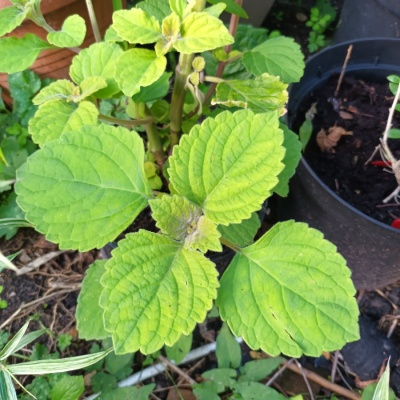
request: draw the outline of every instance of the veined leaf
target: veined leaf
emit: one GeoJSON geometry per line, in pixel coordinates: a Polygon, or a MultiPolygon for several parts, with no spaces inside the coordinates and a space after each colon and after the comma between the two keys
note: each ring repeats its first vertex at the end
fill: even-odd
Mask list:
{"type": "Polygon", "coordinates": [[[13,382],[11,377],[7,371],[5,370],[0,370],[0,398],[2,399],[13,400],[17,400],[17,396],[13,382]]]}
{"type": "Polygon", "coordinates": [[[27,14],[27,10],[21,10],[14,6],[6,7],[0,10],[0,36],[3,36],[12,31],[22,23],[25,18],[27,14]]]}
{"type": "Polygon", "coordinates": [[[174,12],[162,20],[162,36],[156,44],[155,49],[158,56],[164,55],[165,54],[172,49],[173,44],[178,37],[180,33],[180,19],[178,15],[174,12]]]}
{"type": "Polygon", "coordinates": [[[54,47],[33,34],[28,33],[28,34],[21,38],[13,37],[0,38],[0,72],[11,74],[13,73],[22,71],[30,67],[36,60],[42,50],[55,48],[54,47]]]}
{"type": "Polygon", "coordinates": [[[132,96],[132,100],[138,103],[146,103],[154,101],[163,98],[167,94],[170,87],[169,79],[170,79],[172,74],[164,72],[160,78],[156,81],[150,85],[145,87],[142,87],[139,92],[132,96]]]}
{"type": "Polygon", "coordinates": [[[114,95],[120,91],[114,77],[116,64],[119,58],[124,52],[118,44],[114,43],[103,43],[96,43],[83,50],[73,59],[70,71],[70,75],[73,81],[78,84],[90,77],[103,77],[107,83],[107,87],[96,92],[96,96],[100,98],[108,98],[114,95]]]}
{"type": "Polygon", "coordinates": [[[113,13],[113,27],[119,36],[130,43],[135,44],[147,44],[156,42],[161,36],[161,30],[160,25],[157,19],[139,8],[133,8],[129,10],[121,10],[113,13]]]}
{"type": "Polygon", "coordinates": [[[171,11],[168,0],[146,0],[139,2],[136,6],[136,7],[141,9],[147,13],[148,15],[152,15],[153,16],[160,22],[167,16],[171,13],[171,11]]]}
{"type": "Polygon", "coordinates": [[[181,37],[175,41],[173,47],[181,53],[190,54],[210,50],[227,45],[232,44],[234,40],[221,20],[210,15],[204,12],[193,12],[186,17],[182,22],[181,27],[181,37]]]}
{"type": "Polygon", "coordinates": [[[243,59],[243,63],[250,72],[257,76],[267,73],[271,75],[279,76],[283,82],[287,83],[298,82],[303,74],[304,68],[304,56],[301,51],[300,46],[291,38],[281,36],[276,38],[270,39],[252,49],[244,54],[243,59]]]}
{"type": "Polygon", "coordinates": [[[240,222],[244,219],[250,218],[252,213],[258,210],[265,199],[271,195],[271,190],[276,186],[278,174],[282,171],[284,166],[282,162],[285,152],[282,146],[283,134],[278,125],[277,113],[255,114],[249,110],[242,110],[234,113],[226,111],[221,113],[214,119],[208,118],[200,125],[194,126],[189,134],[182,137],[179,145],[174,147],[173,155],[170,159],[170,181],[177,192],[202,208],[206,216],[216,223],[226,225],[240,222]]]}
{"type": "Polygon", "coordinates": [[[257,213],[254,212],[249,219],[245,220],[238,224],[231,224],[227,226],[220,225],[218,228],[223,238],[226,239],[236,245],[242,247],[247,246],[253,243],[253,240],[257,232],[261,225],[260,219],[257,213]]]}
{"type": "Polygon", "coordinates": [[[165,57],[163,56],[158,57],[154,51],[143,49],[135,48],[127,51],[119,58],[116,67],[117,71],[116,80],[119,86],[126,96],[131,96],[139,92],[141,87],[145,87],[150,85],[155,82],[161,77],[165,70],[167,62],[165,57]]]}
{"type": "Polygon", "coordinates": [[[0,361],[4,360],[16,351],[15,349],[17,349],[24,336],[29,324],[29,321],[24,324],[24,325],[15,335],[4,347],[0,352],[0,361]]]}
{"type": "Polygon", "coordinates": [[[226,323],[224,323],[217,337],[216,342],[216,355],[218,364],[218,368],[237,368],[240,366],[242,359],[242,354],[240,345],[235,339],[226,323]]]}
{"type": "Polygon", "coordinates": [[[98,260],[90,266],[86,273],[85,277],[82,283],[82,288],[78,298],[77,311],[76,309],[77,328],[80,338],[88,340],[97,339],[95,340],[103,339],[110,336],[104,328],[103,319],[103,309],[99,306],[99,301],[102,290],[100,280],[105,272],[105,266],[106,260],[98,260]]]}
{"type": "Polygon", "coordinates": [[[106,264],[107,271],[101,280],[104,290],[100,299],[100,304],[104,309],[105,329],[111,332],[116,353],[127,353],[139,350],[145,354],[153,353],[165,345],[172,346],[182,334],[188,335],[194,328],[196,323],[203,321],[215,298],[218,285],[217,274],[214,264],[201,253],[186,248],[179,243],[165,236],[141,230],[137,233],[127,235],[126,239],[119,242],[119,247],[113,251],[113,257],[106,264]]]}
{"type": "Polygon", "coordinates": [[[107,87],[107,82],[103,77],[99,76],[95,77],[89,77],[83,80],[80,84],[80,89],[81,93],[77,96],[73,96],[72,95],[71,100],[75,102],[79,102],[93,94],[97,93],[104,88],[107,87]]]}
{"type": "Polygon", "coordinates": [[[273,372],[278,369],[279,365],[285,361],[285,359],[281,357],[273,357],[275,358],[261,359],[252,361],[248,361],[243,367],[240,367],[240,381],[260,381],[264,379],[273,372]]]}
{"type": "Polygon", "coordinates": [[[49,240],[60,244],[60,248],[79,249],[83,251],[102,246],[111,241],[129,225],[146,205],[148,200],[152,195],[144,174],[144,151],[142,139],[134,132],[121,127],[117,128],[106,125],[84,127],[78,132],[65,133],[58,139],[45,144],[42,149],[34,153],[17,172],[17,181],[14,189],[18,195],[18,203],[26,213],[26,219],[34,224],[38,231],[46,234],[49,240]]]}
{"type": "Polygon", "coordinates": [[[174,345],[170,347],[171,346],[165,346],[165,348],[166,354],[169,359],[174,361],[176,363],[180,363],[189,352],[191,350],[193,337],[192,333],[188,335],[182,335],[174,345]]]}
{"type": "Polygon", "coordinates": [[[279,115],[283,115],[285,111],[284,107],[288,99],[287,85],[280,81],[278,77],[269,75],[265,73],[255,79],[245,80],[234,80],[218,83],[216,91],[216,97],[212,100],[212,104],[222,104],[229,107],[239,107],[252,109],[255,113],[277,111],[279,115]]]}
{"type": "Polygon", "coordinates": [[[210,7],[208,7],[203,11],[214,17],[218,18],[226,8],[226,5],[223,3],[218,3],[210,7]]]}
{"type": "Polygon", "coordinates": [[[184,14],[184,11],[187,6],[188,5],[187,0],[169,0],[170,9],[174,12],[182,19],[184,14]]]}
{"type": "Polygon", "coordinates": [[[81,127],[91,125],[97,125],[98,110],[94,104],[87,101],[82,101],[78,106],[62,101],[57,102],[48,102],[41,105],[34,116],[29,122],[29,132],[32,136],[33,141],[42,147],[44,144],[60,137],[63,133],[71,131],[78,131],[81,127]]]}
{"type": "Polygon", "coordinates": [[[338,254],[334,245],[323,238],[322,233],[302,223],[288,221],[276,225],[254,244],[242,250],[233,260],[221,279],[221,286],[217,303],[222,319],[228,323],[234,334],[243,338],[251,348],[259,348],[271,355],[277,355],[281,352],[292,357],[298,357],[304,354],[316,357],[324,351],[332,351],[341,348],[346,342],[357,340],[359,336],[357,318],[359,312],[355,298],[355,291],[345,260],[338,254]]]}
{"type": "Polygon", "coordinates": [[[51,391],[51,400],[78,400],[83,393],[85,389],[83,376],[65,376],[55,384],[51,391]]]}
{"type": "Polygon", "coordinates": [[[42,89],[32,100],[34,105],[40,105],[46,102],[51,101],[66,100],[74,93],[75,86],[72,82],[66,79],[60,79],[50,84],[42,89]]]}
{"type": "Polygon", "coordinates": [[[247,19],[249,17],[248,16],[244,9],[237,4],[234,0],[207,0],[207,2],[214,5],[215,4],[222,3],[226,5],[226,11],[232,14],[234,14],[240,17],[241,18],[247,19]]]}
{"type": "Polygon", "coordinates": [[[12,354],[16,353],[23,348],[28,345],[39,337],[47,332],[47,328],[45,328],[25,334],[14,349],[12,354]]]}
{"type": "Polygon", "coordinates": [[[60,31],[52,32],[48,33],[47,40],[52,44],[58,47],[75,47],[79,46],[83,43],[86,33],[86,25],[85,21],[81,16],[77,15],[70,15],[64,22],[60,31]]]}
{"type": "Polygon", "coordinates": [[[372,400],[389,400],[390,388],[389,384],[390,374],[390,358],[387,362],[387,364],[384,372],[380,378],[374,393],[372,400]]]}

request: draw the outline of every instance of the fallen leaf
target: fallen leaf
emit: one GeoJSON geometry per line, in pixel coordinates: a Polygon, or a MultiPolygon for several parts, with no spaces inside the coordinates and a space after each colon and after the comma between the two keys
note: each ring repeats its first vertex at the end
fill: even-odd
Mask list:
{"type": "Polygon", "coordinates": [[[339,115],[342,119],[349,120],[353,119],[353,115],[350,113],[345,111],[341,111],[340,110],[339,115]]]}
{"type": "Polygon", "coordinates": [[[321,150],[321,151],[334,152],[334,148],[342,136],[352,135],[353,131],[346,131],[343,127],[334,126],[329,128],[328,135],[324,129],[322,129],[318,132],[316,137],[316,141],[321,150]]]}

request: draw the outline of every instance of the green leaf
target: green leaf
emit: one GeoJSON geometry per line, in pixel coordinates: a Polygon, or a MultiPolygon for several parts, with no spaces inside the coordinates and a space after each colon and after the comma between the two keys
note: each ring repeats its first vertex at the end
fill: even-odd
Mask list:
{"type": "Polygon", "coordinates": [[[99,301],[102,290],[100,279],[105,272],[105,260],[97,260],[86,272],[85,278],[82,283],[82,288],[78,297],[77,309],[76,311],[77,329],[79,333],[79,337],[86,340],[103,339],[109,336],[108,332],[104,330],[103,317],[103,310],[99,305],[99,301]]]}
{"type": "Polygon", "coordinates": [[[217,337],[216,344],[216,355],[218,363],[218,368],[237,368],[240,366],[242,358],[240,345],[237,342],[230,331],[228,326],[224,323],[217,337]]]}
{"type": "Polygon", "coordinates": [[[299,137],[302,147],[302,151],[305,151],[305,149],[311,137],[313,128],[312,120],[307,118],[306,118],[302,124],[299,129],[299,137]]]}
{"type": "Polygon", "coordinates": [[[217,393],[223,393],[226,388],[230,388],[235,382],[234,378],[236,378],[237,374],[235,369],[227,368],[219,368],[215,369],[209,370],[202,374],[202,377],[213,382],[217,384],[217,393]]]}
{"type": "Polygon", "coordinates": [[[103,77],[99,76],[95,77],[89,77],[83,80],[80,84],[80,88],[81,92],[79,95],[75,96],[71,96],[71,100],[75,102],[79,102],[88,97],[99,92],[102,89],[107,87],[107,82],[103,77]]]}
{"type": "Polygon", "coordinates": [[[78,55],[73,58],[72,64],[70,70],[70,75],[73,81],[78,84],[90,77],[95,77],[99,76],[104,78],[107,83],[107,87],[96,92],[96,97],[101,98],[107,98],[111,97],[120,91],[114,77],[115,73],[116,64],[119,58],[124,52],[118,44],[114,43],[96,43],[81,51],[78,55]]]}
{"type": "Polygon", "coordinates": [[[260,383],[256,382],[240,382],[235,385],[234,389],[235,393],[235,398],[239,400],[287,400],[287,398],[279,393],[275,390],[260,383]]]}
{"type": "Polygon", "coordinates": [[[29,321],[24,324],[24,325],[14,336],[0,352],[0,361],[4,360],[16,351],[14,350],[17,349],[24,336],[29,324],[29,321]]]}
{"type": "Polygon", "coordinates": [[[105,359],[105,370],[112,375],[117,377],[118,380],[124,379],[126,377],[131,374],[132,370],[131,365],[133,364],[134,354],[130,353],[122,355],[117,355],[112,351],[105,359]]]}
{"type": "Polygon", "coordinates": [[[226,5],[222,3],[218,3],[210,7],[208,7],[203,11],[214,17],[218,18],[226,8],[226,5]]]}
{"type": "Polygon", "coordinates": [[[155,48],[157,55],[160,56],[165,54],[172,49],[173,44],[178,37],[180,33],[180,17],[174,12],[162,20],[162,36],[157,42],[155,48]]]}
{"type": "Polygon", "coordinates": [[[387,362],[387,364],[384,372],[380,378],[373,396],[372,400],[389,400],[389,395],[390,389],[389,385],[390,371],[390,358],[387,362]]]}
{"type": "Polygon", "coordinates": [[[116,76],[116,80],[119,86],[126,96],[131,96],[140,92],[140,88],[148,86],[157,81],[163,74],[165,70],[167,62],[165,57],[163,56],[158,57],[154,51],[143,49],[135,48],[125,52],[119,59],[116,66],[117,73],[116,76]]]}
{"type": "Polygon", "coordinates": [[[87,101],[82,101],[78,106],[62,101],[57,102],[47,102],[41,105],[33,118],[29,121],[29,131],[33,141],[42,147],[46,143],[59,138],[63,133],[73,131],[77,132],[82,127],[92,125],[97,125],[98,110],[94,104],[87,101]]]}
{"type": "Polygon", "coordinates": [[[176,363],[180,363],[189,352],[192,346],[193,336],[191,332],[189,335],[181,335],[177,342],[172,346],[165,346],[166,354],[168,358],[176,363]]]}
{"type": "Polygon", "coordinates": [[[193,392],[195,395],[197,400],[221,400],[220,396],[217,395],[219,387],[218,383],[211,381],[206,381],[199,384],[195,384],[191,387],[193,387],[193,392]]]}
{"type": "Polygon", "coordinates": [[[0,36],[3,36],[11,32],[21,24],[25,18],[27,14],[27,10],[21,10],[16,7],[13,6],[9,7],[5,7],[0,10],[0,36]]]}
{"type": "Polygon", "coordinates": [[[280,357],[274,357],[276,358],[262,359],[247,362],[243,367],[240,367],[240,381],[260,381],[264,379],[277,369],[281,363],[285,361],[285,359],[280,357]]]}
{"type": "Polygon", "coordinates": [[[71,15],[64,21],[61,29],[62,30],[48,33],[47,38],[48,42],[58,47],[64,47],[71,48],[80,46],[83,42],[85,38],[86,32],[86,25],[85,21],[81,16],[77,15],[71,15]]]}
{"type": "Polygon", "coordinates": [[[355,291],[345,260],[338,254],[334,245],[323,238],[323,234],[305,224],[288,221],[276,225],[254,244],[242,250],[233,260],[221,279],[221,286],[217,303],[222,319],[227,321],[234,334],[242,337],[251,348],[259,348],[271,355],[282,353],[296,358],[304,354],[316,357],[324,351],[332,351],[343,347],[346,342],[357,340],[359,336],[357,320],[358,308],[354,297],[355,291]]]}
{"type": "Polygon", "coordinates": [[[273,191],[282,197],[286,197],[289,192],[289,180],[294,174],[296,170],[298,164],[301,158],[301,144],[299,140],[299,136],[290,130],[285,124],[281,124],[280,126],[284,133],[284,141],[283,145],[286,150],[285,156],[283,162],[285,166],[284,170],[280,173],[278,177],[279,181],[273,191]]]}
{"type": "Polygon", "coordinates": [[[211,309],[218,285],[217,274],[214,264],[200,253],[186,248],[169,238],[164,236],[141,230],[137,233],[127,235],[126,239],[119,242],[119,247],[113,251],[113,257],[106,265],[107,271],[101,282],[104,288],[99,304],[104,308],[105,329],[112,333],[116,354],[138,351],[147,354],[155,352],[165,344],[172,346],[182,334],[188,335],[194,328],[196,323],[204,320],[207,310],[211,309]]]}
{"type": "Polygon", "coordinates": [[[171,77],[172,73],[168,73],[164,72],[159,79],[150,85],[146,87],[141,87],[139,92],[132,96],[133,101],[140,103],[148,103],[164,97],[168,93],[170,86],[169,80],[171,77]]]}
{"type": "Polygon", "coordinates": [[[237,4],[234,0],[207,0],[207,2],[214,5],[215,4],[222,3],[226,5],[226,11],[232,14],[234,14],[240,17],[241,18],[248,19],[248,16],[244,9],[237,4]]]}
{"type": "Polygon", "coordinates": [[[167,16],[171,13],[171,9],[170,9],[168,0],[147,0],[139,2],[136,6],[136,7],[141,9],[147,13],[148,15],[152,15],[153,16],[160,22],[167,16]]]}
{"type": "Polygon", "coordinates": [[[238,107],[251,109],[257,113],[274,111],[278,111],[279,115],[283,115],[285,112],[284,106],[288,99],[287,85],[280,81],[278,77],[269,75],[265,73],[255,79],[247,80],[232,80],[218,83],[215,97],[212,101],[212,104],[222,104],[229,107],[238,107]]]}
{"type": "Polygon", "coordinates": [[[65,376],[59,381],[58,381],[52,389],[50,394],[51,400],[78,400],[85,390],[83,376],[65,376]]]}
{"type": "Polygon", "coordinates": [[[73,94],[75,86],[72,82],[66,79],[60,79],[43,88],[32,100],[34,105],[40,105],[44,103],[49,101],[53,101],[66,100],[73,94]]]}
{"type": "Polygon", "coordinates": [[[389,130],[389,133],[388,138],[393,139],[400,139],[400,129],[397,129],[393,128],[389,130]]]}
{"type": "Polygon", "coordinates": [[[188,5],[187,0],[169,0],[170,9],[174,12],[182,19],[184,14],[184,11],[187,5],[188,5]]]}
{"type": "Polygon", "coordinates": [[[140,387],[141,388],[135,387],[128,387],[116,389],[110,392],[102,394],[98,398],[98,400],[148,400],[150,395],[155,388],[155,384],[150,384],[140,387]]]}
{"type": "Polygon", "coordinates": [[[218,48],[227,45],[232,44],[234,40],[221,20],[210,15],[204,12],[193,12],[186,17],[182,22],[181,27],[181,37],[174,42],[174,48],[181,53],[190,54],[218,48]]]}
{"type": "Polygon", "coordinates": [[[0,237],[5,236],[5,239],[8,240],[16,234],[17,228],[22,227],[26,227],[28,224],[24,217],[24,214],[16,202],[16,195],[13,190],[7,197],[2,200],[0,207],[0,237]]]}
{"type": "Polygon", "coordinates": [[[174,147],[173,155],[170,159],[169,179],[177,192],[202,208],[205,216],[218,224],[226,225],[240,222],[244,219],[250,218],[252,213],[260,208],[264,200],[271,195],[271,191],[278,181],[277,176],[283,169],[282,161],[285,151],[281,145],[283,141],[283,134],[279,127],[276,113],[260,114],[255,114],[250,110],[243,110],[233,113],[226,111],[217,115],[215,119],[208,118],[200,125],[194,126],[189,134],[182,137],[179,145],[174,147]]]}
{"type": "Polygon", "coordinates": [[[227,226],[219,226],[218,228],[221,233],[222,237],[227,240],[240,247],[248,246],[253,243],[254,238],[261,225],[260,219],[257,213],[253,213],[249,219],[245,220],[238,224],[231,224],[227,226]]]}
{"type": "Polygon", "coordinates": [[[36,60],[42,50],[51,49],[54,47],[33,34],[29,33],[22,38],[12,37],[0,38],[0,72],[11,74],[13,73],[22,71],[30,67],[36,60]]]}
{"type": "Polygon", "coordinates": [[[267,73],[271,75],[279,76],[282,81],[286,83],[298,82],[303,74],[304,68],[304,57],[298,44],[291,38],[281,36],[276,38],[270,39],[245,53],[243,57],[243,63],[250,72],[257,76],[267,73]]]}
{"type": "Polygon", "coordinates": [[[141,9],[137,8],[133,8],[129,10],[121,10],[113,13],[113,27],[119,36],[130,43],[135,44],[147,44],[156,42],[161,36],[161,29],[158,20],[141,9]]]}
{"type": "Polygon", "coordinates": [[[65,133],[58,139],[45,144],[42,149],[34,153],[18,171],[15,190],[18,195],[18,203],[25,212],[27,220],[33,223],[38,231],[46,234],[49,240],[60,244],[61,248],[79,249],[84,251],[95,247],[99,248],[111,241],[129,225],[146,205],[151,193],[144,175],[144,151],[142,139],[133,131],[129,131],[124,128],[101,125],[84,127],[78,132],[65,133]]]}
{"type": "Polygon", "coordinates": [[[42,329],[25,334],[14,349],[12,354],[16,353],[23,348],[31,343],[42,335],[48,331],[44,328],[42,329]]]}
{"type": "Polygon", "coordinates": [[[1,385],[0,394],[0,398],[6,400],[17,400],[17,396],[13,382],[11,377],[8,372],[4,370],[0,370],[0,387],[1,385]]]}

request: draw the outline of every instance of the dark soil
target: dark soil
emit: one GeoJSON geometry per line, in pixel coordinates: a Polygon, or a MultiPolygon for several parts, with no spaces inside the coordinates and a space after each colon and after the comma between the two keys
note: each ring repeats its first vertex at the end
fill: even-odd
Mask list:
{"type": "MultiPolygon", "coordinates": [[[[305,112],[315,103],[317,111],[313,119],[313,136],[307,146],[305,157],[310,165],[324,183],[328,186],[347,202],[359,210],[375,219],[390,225],[395,217],[400,217],[400,206],[393,201],[388,205],[383,205],[382,200],[392,193],[397,185],[394,175],[382,166],[378,166],[368,161],[373,153],[385,128],[389,110],[393,101],[393,96],[389,90],[387,83],[373,83],[346,76],[337,97],[333,96],[337,84],[338,76],[333,76],[324,86],[314,91],[300,113],[300,118],[304,118],[305,112]],[[329,129],[334,126],[341,127],[352,132],[351,136],[342,136],[337,145],[330,151],[321,151],[316,140],[316,134],[323,128],[327,134],[329,129]]],[[[395,157],[400,158],[400,140],[390,140],[390,146],[395,157]]],[[[397,112],[393,122],[394,127],[400,126],[400,118],[397,112]]],[[[372,161],[383,161],[378,152],[374,157],[372,161]]]]}

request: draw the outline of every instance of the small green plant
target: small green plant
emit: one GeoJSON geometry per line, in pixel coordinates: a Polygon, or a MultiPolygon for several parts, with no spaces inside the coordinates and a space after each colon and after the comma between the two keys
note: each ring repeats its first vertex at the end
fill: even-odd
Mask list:
{"type": "Polygon", "coordinates": [[[245,11],[231,0],[207,6],[205,0],[144,0],[131,9],[114,11],[113,22],[104,39],[83,50],[79,48],[85,36],[85,22],[77,15],[69,17],[57,33],[43,20],[38,1],[12,0],[13,6],[0,12],[0,21],[7,21],[1,34],[6,34],[28,17],[49,31],[46,41],[29,34],[20,39],[7,37],[0,40],[0,70],[10,73],[30,66],[42,50],[68,46],[79,52],[72,61],[69,80],[58,80],[40,91],[32,101],[39,108],[29,123],[29,134],[40,147],[17,171],[16,193],[27,220],[63,249],[87,250],[102,247],[123,232],[145,208],[149,208],[159,231],[155,233],[142,229],[121,239],[110,260],[97,261],[88,269],[78,301],[77,322],[80,337],[86,339],[112,339],[115,354],[154,353],[165,345],[172,346],[184,335],[189,335],[215,303],[221,316],[235,335],[242,336],[250,348],[260,348],[272,355],[283,353],[296,357],[305,354],[318,356],[322,351],[334,350],[358,338],[358,308],[354,298],[355,290],[345,261],[321,233],[304,224],[291,221],[279,223],[254,242],[260,223],[257,212],[272,193],[287,196],[289,182],[301,156],[301,145],[297,137],[279,119],[285,112],[288,84],[300,80],[305,64],[299,47],[291,38],[279,37],[267,39],[265,31],[247,26],[237,28],[239,16],[246,17],[245,11]],[[221,252],[224,245],[237,253],[221,278],[207,251],[221,252]],[[98,104],[110,99],[126,106],[124,118],[99,112],[98,104]],[[229,31],[218,17],[224,9],[233,15],[229,31]],[[154,191],[156,175],[159,188],[154,191]]]}
{"type": "MultiPolygon", "coordinates": [[[[4,309],[7,308],[8,304],[6,300],[0,298],[0,309],[4,309]]],[[[4,288],[1,284],[0,286],[0,295],[1,295],[4,289],[4,288]]]]}
{"type": "Polygon", "coordinates": [[[57,340],[57,344],[58,348],[62,351],[64,351],[71,345],[72,341],[72,336],[68,334],[60,334],[57,340]]]}

